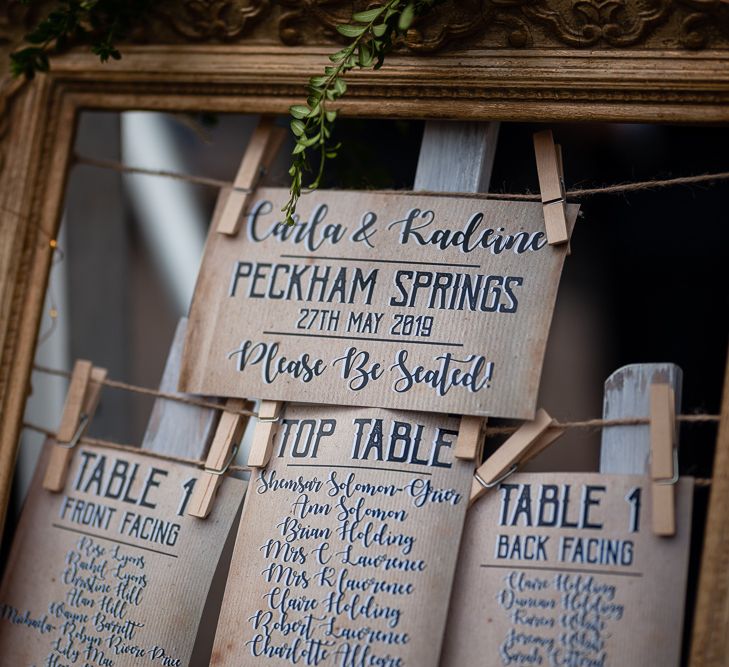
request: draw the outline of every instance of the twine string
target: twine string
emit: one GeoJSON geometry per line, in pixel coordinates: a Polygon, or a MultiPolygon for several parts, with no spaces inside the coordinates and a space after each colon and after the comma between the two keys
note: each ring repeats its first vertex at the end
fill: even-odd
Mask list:
{"type": "MultiPolygon", "coordinates": [[[[258,414],[250,410],[232,410],[222,404],[196,399],[180,394],[170,393],[110,379],[106,379],[99,383],[106,386],[195,406],[258,418],[258,414]]],[[[110,440],[81,436],[80,443],[118,451],[153,457],[161,460],[204,468],[207,461],[175,455],[164,454],[142,449],[133,445],[118,443],[110,440]]],[[[595,419],[560,422],[555,420],[554,426],[568,430],[577,429],[596,429],[619,426],[647,425],[651,420],[647,417],[631,417],[615,419],[595,419]]],[[[688,423],[710,423],[719,421],[720,414],[681,414],[676,417],[677,421],[688,423]]],[[[503,435],[514,433],[520,426],[508,426],[488,427],[485,431],[486,436],[503,435]]],[[[35,364],[33,370],[50,375],[71,378],[71,372],[46,367],[35,364]]],[[[56,439],[56,433],[49,429],[25,421],[22,427],[40,433],[49,438],[56,439]]],[[[233,464],[228,467],[228,471],[249,472],[255,468],[233,464]]],[[[711,482],[710,478],[695,478],[696,486],[710,486],[711,482]]]]}
{"type": "Polygon", "coordinates": [[[125,173],[167,178],[215,188],[220,188],[231,187],[237,191],[247,192],[251,189],[236,186],[232,183],[227,181],[210,177],[197,176],[185,174],[169,170],[153,169],[127,165],[118,161],[94,158],[76,154],[74,157],[75,164],[90,166],[125,173]]]}
{"type": "MultiPolygon", "coordinates": [[[[566,197],[581,198],[603,194],[619,194],[685,185],[694,185],[729,180],[729,171],[661,179],[654,179],[589,188],[575,188],[566,191],[566,197]]],[[[74,160],[76,164],[112,170],[116,172],[168,178],[216,188],[231,188],[244,192],[249,192],[250,188],[239,188],[229,181],[207,177],[184,174],[179,172],[131,166],[118,161],[98,159],[76,154],[74,160]]],[[[443,193],[442,191],[418,190],[418,195],[433,196],[455,196],[474,199],[489,199],[519,201],[541,201],[540,194],[524,193],[506,193],[492,192],[488,193],[456,192],[443,193]]],[[[406,194],[407,190],[377,190],[378,194],[406,194]]]]}
{"type": "MultiPolygon", "coordinates": [[[[230,408],[223,404],[192,397],[184,394],[167,392],[107,378],[102,381],[91,379],[91,382],[117,389],[177,402],[182,404],[237,414],[242,416],[257,417],[257,413],[244,409],[238,410],[230,408]]],[[[71,372],[35,364],[32,368],[37,372],[60,377],[71,378],[71,372]]]]}
{"type": "MultiPolygon", "coordinates": [[[[146,456],[165,461],[193,466],[201,468],[205,467],[207,461],[176,455],[166,454],[143,449],[133,445],[119,443],[104,439],[95,438],[84,435],[79,439],[79,443],[103,448],[115,451],[124,452],[146,456]]],[[[56,433],[51,430],[29,422],[23,422],[23,428],[39,433],[51,439],[56,439],[56,433]]],[[[253,470],[251,466],[229,465],[227,470],[240,472],[253,470]]]]}
{"type": "MultiPolygon", "coordinates": [[[[578,198],[604,194],[618,194],[684,185],[694,185],[729,180],[729,171],[717,173],[622,183],[608,186],[570,189],[565,192],[567,197],[578,198]]],[[[229,188],[249,193],[249,188],[236,187],[232,182],[219,179],[185,174],[174,171],[136,167],[112,160],[104,160],[76,154],[74,158],[75,163],[125,173],[167,178],[215,188],[229,188]]],[[[106,378],[100,384],[106,386],[198,407],[228,412],[257,418],[258,414],[250,410],[233,410],[224,405],[180,394],[166,392],[106,378]]],[[[201,467],[205,467],[205,461],[180,456],[156,453],[130,445],[84,436],[79,441],[84,444],[102,447],[112,450],[151,456],[161,460],[201,467]]],[[[554,426],[566,429],[597,429],[616,426],[645,425],[651,423],[648,417],[614,419],[593,419],[578,421],[554,422],[554,426]]],[[[488,193],[454,192],[447,195],[475,199],[491,199],[521,201],[541,201],[540,195],[528,193],[488,193]]],[[[703,423],[718,422],[721,416],[712,414],[683,414],[676,417],[677,421],[688,423],[703,423]]],[[[519,426],[487,427],[486,435],[512,434],[519,426]]],[[[70,378],[71,374],[66,371],[35,365],[34,370],[51,375],[70,378]]],[[[22,426],[54,439],[56,434],[48,429],[26,422],[22,426]]],[[[230,465],[228,471],[252,471],[250,466],[230,465]]],[[[707,478],[696,478],[696,486],[710,486],[711,480],[707,478]]],[[[417,191],[420,195],[444,196],[442,191],[417,191]]],[[[404,190],[385,190],[377,192],[385,194],[404,194],[404,190]]]]}
{"type": "MultiPolygon", "coordinates": [[[[87,436],[83,436],[79,439],[79,443],[108,449],[151,457],[160,460],[192,466],[204,469],[206,464],[205,460],[154,452],[149,450],[145,450],[135,446],[87,436]]],[[[24,421],[23,427],[41,434],[54,440],[56,435],[52,430],[24,421]]],[[[232,464],[227,467],[227,471],[244,472],[251,472],[257,469],[250,466],[244,466],[232,464]]],[[[694,478],[695,486],[706,487],[711,485],[711,478],[694,478]]],[[[685,417],[714,417],[711,415],[681,415],[685,417]]],[[[592,422],[602,421],[604,420],[588,420],[592,422]]],[[[509,432],[513,432],[514,428],[509,428],[509,432]]],[[[609,420],[613,421],[628,421],[626,420],[609,420]]],[[[485,434],[489,434],[488,428],[485,434]]],[[[702,421],[709,421],[707,418],[702,421]]],[[[689,421],[699,421],[693,419],[689,421]]]]}
{"type": "MultiPolygon", "coordinates": [[[[98,384],[119,389],[185,404],[257,418],[259,413],[245,409],[239,410],[231,409],[222,404],[195,398],[182,394],[166,392],[106,378],[98,384]]],[[[577,421],[554,422],[554,426],[569,429],[590,429],[614,426],[628,426],[649,424],[651,420],[647,417],[630,417],[614,419],[593,419],[577,421]]],[[[721,415],[701,413],[676,415],[677,421],[690,423],[713,422],[719,421],[721,415]]],[[[55,376],[71,378],[70,372],[36,364],[32,367],[35,371],[55,376]]],[[[487,427],[486,434],[491,435],[507,434],[515,432],[519,426],[504,426],[502,427],[487,427]]],[[[92,378],[91,382],[98,382],[92,378]]]]}
{"type": "MultiPolygon", "coordinates": [[[[650,424],[650,417],[627,417],[625,418],[603,419],[598,418],[576,421],[567,421],[563,422],[555,420],[552,426],[569,430],[573,429],[596,430],[609,427],[626,426],[646,425],[650,424]]],[[[689,423],[711,423],[719,421],[720,415],[704,413],[693,413],[691,414],[680,414],[675,417],[678,422],[689,423]]],[[[487,436],[511,434],[519,428],[518,426],[499,426],[497,427],[488,427],[484,430],[487,436]]]]}

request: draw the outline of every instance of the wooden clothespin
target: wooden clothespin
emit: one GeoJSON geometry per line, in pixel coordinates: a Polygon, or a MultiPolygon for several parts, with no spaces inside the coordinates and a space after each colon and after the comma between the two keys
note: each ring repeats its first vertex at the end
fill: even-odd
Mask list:
{"type": "Polygon", "coordinates": [[[56,441],[51,450],[42,486],[51,492],[59,492],[64,489],[73,451],[86,429],[99,400],[102,385],[107,373],[106,369],[93,367],[91,362],[86,360],[77,360],[74,366],[61,420],[56,437],[56,441]]]}
{"type": "Polygon", "coordinates": [[[652,494],[652,523],[654,534],[661,536],[673,536],[676,532],[675,487],[679,477],[676,440],[675,395],[671,384],[655,383],[651,385],[650,402],[650,431],[652,494]]]}
{"type": "Polygon", "coordinates": [[[486,418],[475,416],[462,416],[461,419],[454,454],[454,456],[459,459],[480,461],[483,453],[484,437],[484,433],[487,420],[486,418]]]}
{"type": "Polygon", "coordinates": [[[247,416],[238,413],[246,407],[246,402],[241,399],[228,399],[225,405],[226,409],[221,416],[206,461],[204,471],[195,484],[188,508],[188,514],[201,519],[206,518],[211,511],[217,490],[223,476],[226,472],[234,459],[247,422],[247,416]]]}
{"type": "Polygon", "coordinates": [[[562,171],[561,147],[555,144],[551,130],[544,130],[533,135],[536,160],[547,239],[550,245],[562,244],[569,242],[570,234],[566,214],[566,205],[562,171]]]}
{"type": "Polygon", "coordinates": [[[565,429],[556,425],[554,421],[545,410],[539,409],[534,420],[524,424],[503,443],[478,469],[474,475],[469,502],[470,506],[487,491],[501,483],[515,471],[519,465],[527,462],[536,456],[564,433],[565,429]]]}
{"type": "Polygon", "coordinates": [[[273,161],[286,133],[285,129],[275,126],[272,117],[263,117],[252,135],[242,160],[232,188],[229,193],[215,231],[228,235],[235,235],[238,231],[242,214],[245,210],[260,179],[263,171],[268,168],[273,161]]]}
{"type": "Polygon", "coordinates": [[[248,460],[248,467],[262,468],[267,465],[271,457],[273,445],[273,441],[276,434],[283,406],[283,402],[279,401],[261,400],[259,407],[259,413],[258,418],[253,435],[253,440],[248,460]]]}

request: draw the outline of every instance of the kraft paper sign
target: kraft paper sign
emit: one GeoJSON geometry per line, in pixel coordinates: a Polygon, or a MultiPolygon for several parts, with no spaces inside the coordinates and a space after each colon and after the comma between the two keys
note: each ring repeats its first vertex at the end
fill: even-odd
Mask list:
{"type": "Polygon", "coordinates": [[[212,514],[205,522],[186,516],[184,511],[199,470],[147,457],[84,446],[75,454],[65,491],[56,495],[42,489],[43,458],[38,468],[21,517],[0,592],[0,664],[22,667],[125,667],[151,665],[162,667],[188,667],[207,594],[223,547],[241,503],[246,483],[229,477],[222,483],[212,514]]]}
{"type": "Polygon", "coordinates": [[[482,498],[468,512],[452,598],[441,665],[445,667],[498,667],[509,665],[580,666],[588,667],[623,666],[679,666],[689,550],[693,480],[681,478],[677,490],[677,535],[672,538],[657,537],[651,530],[651,481],[643,476],[584,474],[518,474],[482,498]]]}
{"type": "MultiPolygon", "coordinates": [[[[396,195],[361,192],[314,192],[301,200],[298,224],[286,226],[280,210],[289,193],[281,189],[259,189],[239,234],[233,237],[218,233],[212,224],[190,316],[179,389],[191,393],[533,419],[545,347],[567,247],[547,245],[541,204],[413,194],[396,195]]],[[[570,205],[567,216],[573,225],[579,207],[570,205]]]]}
{"type": "Polygon", "coordinates": [[[211,665],[218,667],[297,665],[344,667],[367,665],[435,667],[438,663],[450,592],[473,471],[473,463],[453,458],[458,422],[456,418],[383,410],[329,409],[287,406],[268,467],[251,478],[224,598],[211,665]]]}

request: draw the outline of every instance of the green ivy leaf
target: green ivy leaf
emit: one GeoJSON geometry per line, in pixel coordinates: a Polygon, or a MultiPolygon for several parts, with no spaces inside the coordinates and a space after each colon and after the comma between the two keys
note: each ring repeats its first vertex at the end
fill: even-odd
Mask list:
{"type": "Polygon", "coordinates": [[[372,65],[373,59],[372,53],[366,44],[361,44],[359,51],[359,65],[362,67],[368,67],[372,65]]]}
{"type": "Polygon", "coordinates": [[[299,119],[306,117],[309,113],[310,110],[308,106],[302,105],[294,105],[289,108],[289,112],[294,118],[299,119]]]}
{"type": "Polygon", "coordinates": [[[329,76],[316,76],[310,78],[309,83],[313,88],[317,89],[324,85],[324,84],[328,82],[329,76]]]}
{"type": "Polygon", "coordinates": [[[414,18],[415,8],[414,3],[411,2],[405,7],[400,15],[398,22],[398,27],[400,31],[405,32],[409,29],[412,24],[414,18]]]}
{"type": "Polygon", "coordinates": [[[376,8],[356,13],[352,16],[353,20],[363,23],[370,23],[379,16],[385,10],[385,6],[376,8]]]}
{"type": "Polygon", "coordinates": [[[382,37],[385,33],[387,29],[387,24],[385,23],[381,23],[383,24],[379,24],[372,27],[372,31],[376,38],[377,37],[382,37]]]}
{"type": "Polygon", "coordinates": [[[292,131],[296,136],[300,136],[304,133],[305,129],[305,124],[300,120],[291,120],[290,126],[292,131]]]}
{"type": "Polygon", "coordinates": [[[329,56],[330,61],[336,63],[341,61],[345,59],[349,53],[349,49],[345,48],[329,56]]]}
{"type": "Polygon", "coordinates": [[[311,137],[303,137],[299,139],[299,143],[306,148],[310,147],[319,142],[321,135],[322,134],[318,133],[311,137]]]}
{"type": "Polygon", "coordinates": [[[345,25],[347,24],[337,26],[337,31],[341,34],[347,37],[359,37],[367,30],[367,26],[361,26],[345,25]]]}
{"type": "MultiPolygon", "coordinates": [[[[353,24],[338,26],[337,30],[342,35],[350,39],[349,45],[328,57],[332,65],[324,66],[324,76],[315,76],[310,79],[307,89],[307,106],[297,105],[291,108],[291,127],[297,139],[289,172],[291,179],[289,200],[282,209],[287,224],[295,224],[298,219],[296,207],[301,194],[303,174],[312,170],[307,158],[307,149],[315,147],[320,158],[318,168],[309,188],[315,189],[320,185],[326,161],[337,156],[340,145],[333,146],[329,143],[338,111],[328,109],[328,105],[346,93],[347,85],[343,77],[351,70],[368,68],[379,69],[383,64],[385,57],[393,47],[393,39],[410,28],[416,16],[420,16],[445,0],[380,0],[380,6],[353,14],[353,24]],[[307,136],[307,131],[317,133],[312,136],[307,136]]],[[[69,2],[78,2],[78,0],[65,0],[69,2]]],[[[87,0],[101,2],[108,0],[87,0]]]]}

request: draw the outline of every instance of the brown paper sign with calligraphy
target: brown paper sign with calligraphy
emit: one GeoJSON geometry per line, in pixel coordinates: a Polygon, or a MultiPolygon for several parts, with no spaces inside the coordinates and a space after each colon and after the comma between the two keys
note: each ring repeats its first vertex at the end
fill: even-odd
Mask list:
{"type": "Polygon", "coordinates": [[[358,665],[437,667],[448,603],[473,470],[473,463],[453,458],[459,420],[455,418],[397,411],[338,407],[326,409],[289,404],[276,437],[271,463],[252,477],[241,520],[215,642],[212,666],[298,665],[351,667],[358,665]]]}
{"type": "Polygon", "coordinates": [[[643,476],[587,474],[518,474],[488,493],[468,511],[452,598],[441,665],[445,667],[501,667],[507,665],[534,665],[604,667],[608,665],[679,666],[690,539],[693,480],[683,477],[677,485],[677,536],[670,538],[658,537],[651,531],[651,481],[643,476]]]}
{"type": "Polygon", "coordinates": [[[230,477],[222,484],[211,516],[203,522],[183,514],[199,470],[149,457],[84,446],[75,453],[65,491],[54,495],[41,487],[45,456],[40,461],[20,520],[0,592],[0,663],[4,665],[59,667],[81,666],[118,667],[147,664],[168,667],[186,667],[189,663],[205,602],[221,553],[241,503],[247,483],[230,477]]]}
{"type": "MultiPolygon", "coordinates": [[[[237,237],[217,233],[213,223],[194,297],[179,389],[193,393],[520,418],[533,418],[547,336],[567,247],[547,245],[541,204],[449,196],[330,191],[315,192],[302,199],[297,225],[284,225],[280,209],[289,194],[284,189],[259,189],[237,237]]],[[[575,222],[578,206],[567,207],[570,224],[575,222]]]]}

